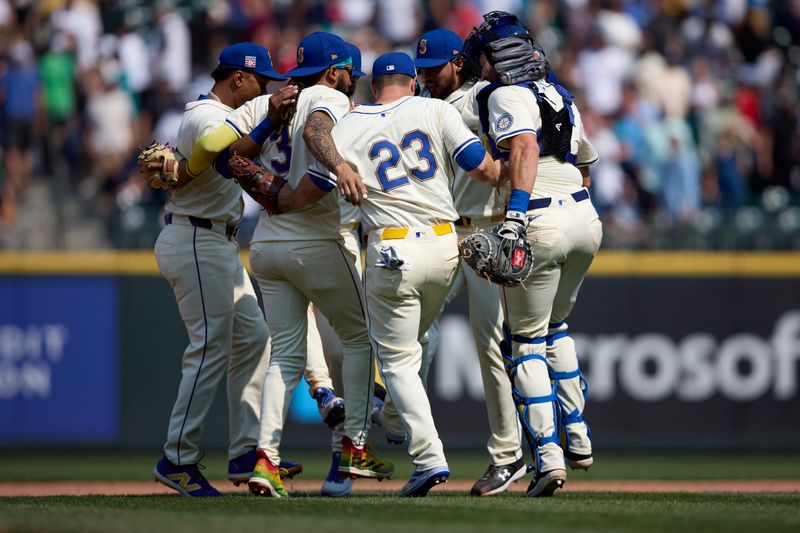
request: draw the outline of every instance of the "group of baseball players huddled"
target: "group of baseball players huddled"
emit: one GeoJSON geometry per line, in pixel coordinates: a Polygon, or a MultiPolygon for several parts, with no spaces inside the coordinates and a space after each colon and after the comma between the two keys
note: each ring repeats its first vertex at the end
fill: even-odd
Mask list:
{"type": "Polygon", "coordinates": [[[389,479],[395,466],[381,459],[367,439],[371,426],[381,426],[388,443],[407,446],[416,470],[398,496],[422,496],[451,476],[426,393],[428,370],[438,343],[438,317],[445,303],[464,288],[468,291],[470,321],[478,353],[491,434],[487,445],[491,464],[470,492],[477,497],[501,493],[528,472],[520,442],[527,439],[533,458],[529,496],[550,496],[567,481],[566,467],[588,469],[593,463],[590,431],[583,417],[587,390],[566,321],[602,238],[602,227],[588,194],[590,164],[597,160],[571,96],[551,72],[544,52],[515,15],[494,11],[464,40],[443,28],[425,33],[418,41],[415,59],[398,52],[383,54],[372,64],[371,87],[376,103],[360,104],[350,101],[362,72],[359,48],[332,34],[318,31],[299,41],[296,67],[283,75],[275,72],[267,49],[252,43],[238,43],[222,49],[209,93],[186,105],[175,148],[155,143],[140,153],[139,170],[151,186],[171,190],[155,252],[161,274],[172,286],[189,338],[162,459],[153,468],[157,480],[187,496],[220,496],[199,470],[201,432],[220,379],[227,374],[230,446],[227,478],[260,496],[287,497],[284,480],[302,471],[302,465],[282,459],[279,446],[292,394],[304,375],[325,423],[332,429],[332,465],[320,491],[325,496],[346,496],[357,478],[389,479]],[[263,313],[234,239],[243,213],[243,190],[264,207],[250,245],[250,267],[262,295],[263,313]],[[269,95],[268,82],[290,81],[269,95]]]}

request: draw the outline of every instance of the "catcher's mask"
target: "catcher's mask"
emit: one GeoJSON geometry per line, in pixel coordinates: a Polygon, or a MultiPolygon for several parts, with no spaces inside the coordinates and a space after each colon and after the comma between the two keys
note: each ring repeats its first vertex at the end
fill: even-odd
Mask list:
{"type": "MultiPolygon", "coordinates": [[[[493,11],[483,16],[484,22],[470,33],[463,44],[462,54],[466,59],[480,65],[480,55],[487,52],[487,45],[495,40],[506,37],[517,37],[533,41],[530,33],[519,18],[515,15],[501,11],[493,11]]],[[[487,53],[487,59],[494,64],[492,58],[487,53]]]]}

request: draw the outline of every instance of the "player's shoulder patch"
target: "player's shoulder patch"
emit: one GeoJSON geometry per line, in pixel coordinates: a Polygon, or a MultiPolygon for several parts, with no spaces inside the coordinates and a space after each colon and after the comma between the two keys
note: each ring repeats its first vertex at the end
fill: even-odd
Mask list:
{"type": "Polygon", "coordinates": [[[511,127],[513,123],[513,116],[507,112],[498,117],[495,123],[495,127],[496,131],[501,132],[507,131],[511,127]]]}

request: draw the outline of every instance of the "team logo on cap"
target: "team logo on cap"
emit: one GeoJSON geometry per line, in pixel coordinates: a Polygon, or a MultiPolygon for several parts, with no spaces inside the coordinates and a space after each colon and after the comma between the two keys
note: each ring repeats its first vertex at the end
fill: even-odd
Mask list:
{"type": "Polygon", "coordinates": [[[495,127],[498,132],[503,132],[509,129],[513,123],[513,117],[508,113],[504,113],[496,120],[495,127]]]}
{"type": "Polygon", "coordinates": [[[334,60],[338,58],[338,55],[336,54],[331,54],[331,60],[334,60]]]}
{"type": "Polygon", "coordinates": [[[304,47],[299,47],[297,51],[297,59],[298,63],[302,63],[304,59],[304,47]]]}
{"type": "Polygon", "coordinates": [[[455,56],[459,55],[460,51],[458,50],[453,49],[452,52],[453,55],[455,56]]]}
{"type": "Polygon", "coordinates": [[[424,55],[427,51],[427,39],[421,39],[419,43],[419,53],[424,55]]]}
{"type": "Polygon", "coordinates": [[[249,56],[249,55],[244,57],[244,67],[247,68],[255,68],[256,66],[256,57],[254,56],[249,56]]]}

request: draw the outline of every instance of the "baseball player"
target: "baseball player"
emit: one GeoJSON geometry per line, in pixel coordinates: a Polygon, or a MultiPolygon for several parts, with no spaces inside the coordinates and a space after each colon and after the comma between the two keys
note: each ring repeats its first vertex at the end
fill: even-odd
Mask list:
{"type": "MultiPolygon", "coordinates": [[[[457,218],[450,190],[451,175],[449,168],[451,158],[474,178],[497,182],[500,168],[465,125],[455,108],[439,100],[414,97],[416,73],[412,59],[404,53],[389,53],[378,58],[373,65],[372,89],[378,101],[372,106],[360,106],[339,121],[332,132],[345,160],[363,177],[366,195],[360,187],[347,199],[361,204],[363,226],[368,235],[365,276],[364,280],[371,338],[376,347],[382,373],[389,395],[396,405],[409,440],[409,450],[416,467],[414,475],[400,492],[399,496],[425,496],[434,485],[447,481],[449,471],[420,375],[421,351],[419,340],[438,314],[457,273],[458,257],[453,221],[457,218]]],[[[326,180],[334,187],[337,179],[316,162],[308,171],[310,180],[326,180]]],[[[305,194],[301,187],[287,193],[281,207],[303,202],[305,194]]]]}
{"type": "MultiPolygon", "coordinates": [[[[238,246],[234,238],[243,211],[242,190],[210,169],[183,182],[182,186],[173,190],[165,207],[165,225],[155,245],[155,252],[160,271],[173,289],[190,341],[183,355],[181,380],[170,420],[164,455],[154,468],[155,479],[187,496],[220,496],[218,492],[197,469],[201,454],[199,444],[204,422],[220,380],[227,371],[230,435],[228,477],[234,481],[246,480],[254,467],[259,419],[261,390],[269,354],[268,332],[251,283],[240,260],[238,246]]],[[[178,133],[178,150],[186,154],[203,134],[217,127],[236,108],[265,92],[268,81],[286,79],[273,70],[266,48],[250,43],[239,43],[222,49],[217,68],[212,74],[215,84],[208,94],[188,103],[178,133]]]]}
{"type": "MultiPolygon", "coordinates": [[[[188,165],[192,169],[203,168],[213,161],[216,167],[225,167],[232,151],[253,157],[257,152],[273,174],[288,177],[295,157],[305,152],[294,149],[292,138],[302,138],[304,122],[295,120],[293,129],[275,130],[266,114],[267,99],[258,98],[240,110],[222,126],[199,141],[192,152],[188,165]]],[[[352,479],[338,475],[343,432],[338,419],[330,419],[334,413],[344,419],[344,402],[332,395],[331,384],[323,354],[322,344],[313,312],[309,306],[306,372],[306,377],[313,395],[317,400],[323,417],[333,429],[333,466],[322,487],[322,495],[339,496],[348,494],[352,485],[352,479]],[[326,412],[328,405],[334,405],[334,411],[326,412]],[[326,403],[321,402],[326,398],[331,400],[326,403]]],[[[316,103],[326,112],[343,102],[334,96],[353,85],[345,85],[345,78],[336,79],[338,93],[323,85],[316,86],[319,80],[303,76],[292,79],[294,83],[309,87],[302,94],[300,109],[311,117],[316,103]],[[332,97],[333,92],[333,105],[324,101],[332,97]]],[[[360,270],[360,256],[357,237],[357,210],[347,204],[350,209],[342,214],[345,251],[356,267],[360,270]]],[[[306,39],[313,47],[308,49],[303,42],[298,49],[298,63],[309,65],[308,52],[320,56],[318,37],[323,36],[329,40],[343,42],[329,34],[316,34],[306,39]]],[[[337,390],[341,390],[341,357],[333,375],[338,382],[337,390]]],[[[334,71],[345,70],[346,57],[334,71]]],[[[268,391],[264,398],[264,405],[272,401],[268,391]]],[[[254,481],[254,490],[260,490],[262,486],[254,481]]],[[[274,310],[267,307],[268,320],[274,310]]],[[[318,320],[324,328],[328,321],[318,320]]],[[[320,66],[320,74],[326,69],[320,66]]],[[[256,241],[257,233],[252,242],[256,241]]]]}
{"type": "MultiPolygon", "coordinates": [[[[477,496],[497,494],[506,490],[512,483],[525,475],[526,469],[520,444],[521,437],[509,381],[500,351],[503,318],[497,288],[478,276],[472,269],[462,264],[461,268],[468,293],[470,321],[476,345],[485,394],[490,432],[488,447],[491,462],[485,473],[472,487],[471,494],[477,496]]],[[[480,131],[476,95],[488,82],[475,83],[469,64],[461,55],[462,41],[453,31],[438,29],[425,33],[418,41],[415,65],[423,82],[433,96],[451,104],[460,112],[465,124],[477,135],[480,131]]],[[[456,209],[459,216],[456,222],[457,235],[461,238],[473,232],[490,229],[503,219],[506,200],[505,191],[471,179],[463,169],[455,168],[452,189],[456,209]]]]}
{"type": "MultiPolygon", "coordinates": [[[[531,244],[535,260],[531,280],[523,287],[500,289],[506,323],[506,354],[514,395],[525,432],[535,456],[537,471],[527,493],[531,496],[550,496],[566,482],[564,454],[560,446],[559,425],[564,424],[567,437],[566,460],[574,468],[588,468],[592,463],[589,429],[583,419],[586,386],[580,371],[573,341],[569,337],[566,319],[575,302],[582,280],[600,246],[602,227],[588,194],[589,176],[588,166],[599,158],[584,134],[581,117],[570,95],[552,76],[542,50],[534,44],[530,33],[515,16],[502,12],[492,12],[484,17],[485,22],[470,35],[464,51],[481,65],[483,78],[492,83],[478,93],[479,111],[482,127],[495,151],[507,155],[512,189],[504,220],[497,232],[502,241],[515,242],[526,237],[531,244]],[[525,76],[536,81],[516,82],[525,76]]],[[[513,249],[502,244],[499,249],[513,249]]]]}
{"type": "MultiPolygon", "coordinates": [[[[303,39],[297,49],[297,67],[286,74],[306,87],[299,94],[296,113],[289,126],[275,142],[264,144],[260,159],[272,172],[288,171],[286,177],[290,187],[302,187],[316,195],[317,200],[297,210],[273,216],[263,212],[251,244],[251,264],[261,290],[273,339],[272,354],[266,378],[259,443],[259,462],[249,484],[254,493],[272,496],[287,496],[278,472],[281,433],[288,404],[306,361],[307,308],[310,302],[326,316],[343,345],[343,393],[347,408],[339,471],[347,476],[383,478],[393,474],[393,465],[381,461],[366,444],[372,393],[372,354],[367,333],[363,298],[358,270],[342,243],[340,210],[336,196],[326,194],[330,188],[327,181],[301,181],[309,166],[315,159],[345,182],[360,180],[341,158],[329,133],[334,124],[349,111],[350,101],[345,94],[351,82],[352,61],[343,40],[331,34],[316,32],[303,39]]],[[[256,129],[267,113],[262,101],[256,99],[248,106],[231,115],[227,122],[238,134],[256,129]]],[[[292,206],[283,205],[281,211],[292,211],[292,206]]]]}

